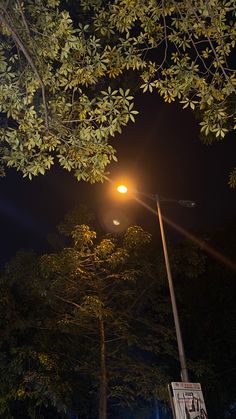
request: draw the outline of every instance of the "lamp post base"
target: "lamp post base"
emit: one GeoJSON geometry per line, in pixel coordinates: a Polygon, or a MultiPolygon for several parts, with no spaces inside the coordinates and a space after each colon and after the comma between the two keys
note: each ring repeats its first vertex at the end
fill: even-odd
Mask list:
{"type": "Polygon", "coordinates": [[[172,382],[168,387],[174,419],[208,419],[206,408],[202,391],[200,383],[176,382],[172,382]]]}

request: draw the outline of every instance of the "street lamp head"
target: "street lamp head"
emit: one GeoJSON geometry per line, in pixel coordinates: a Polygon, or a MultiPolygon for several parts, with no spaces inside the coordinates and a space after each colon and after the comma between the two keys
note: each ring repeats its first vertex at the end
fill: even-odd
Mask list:
{"type": "Polygon", "coordinates": [[[178,202],[181,206],[189,208],[193,208],[197,205],[196,204],[194,201],[189,200],[179,200],[178,202]]]}
{"type": "Polygon", "coordinates": [[[120,193],[124,194],[128,192],[128,190],[127,186],[126,186],[122,184],[121,186],[120,184],[117,188],[117,191],[120,193]]]}

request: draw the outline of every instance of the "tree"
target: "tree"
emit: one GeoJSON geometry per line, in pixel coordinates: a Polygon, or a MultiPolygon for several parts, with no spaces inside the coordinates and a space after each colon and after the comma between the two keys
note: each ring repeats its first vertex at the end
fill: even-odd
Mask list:
{"type": "MultiPolygon", "coordinates": [[[[224,257],[220,258],[214,257],[214,251],[210,254],[198,248],[198,253],[204,262],[204,269],[198,270],[195,277],[191,277],[191,282],[187,275],[180,274],[176,278],[177,293],[181,302],[184,335],[186,344],[186,351],[190,358],[195,363],[193,378],[201,382],[209,416],[218,419],[235,418],[236,385],[235,352],[234,348],[236,344],[235,323],[236,316],[235,309],[235,293],[236,289],[235,278],[235,269],[224,264],[224,257]]],[[[235,257],[235,221],[223,229],[208,236],[207,247],[212,247],[229,257],[233,261],[235,257]]]]}
{"type": "MultiPolygon", "coordinates": [[[[163,260],[156,252],[157,247],[150,244],[150,235],[137,226],[129,228],[123,237],[96,237],[96,233],[86,225],[72,226],[75,220],[91,219],[87,211],[77,212],[73,211],[59,228],[71,237],[70,244],[62,250],[40,256],[30,253],[19,253],[6,268],[1,278],[0,297],[0,417],[20,419],[16,412],[20,408],[24,418],[44,417],[49,418],[50,410],[61,419],[69,408],[78,412],[79,419],[96,419],[99,410],[100,418],[121,417],[122,409],[130,412],[143,409],[147,412],[154,400],[167,398],[166,383],[179,378],[179,363],[171,310],[163,260]]],[[[186,242],[169,249],[181,322],[191,378],[202,383],[209,415],[219,418],[234,417],[235,393],[235,337],[233,333],[235,323],[234,286],[234,272],[212,259],[213,251],[207,254],[201,249],[186,242]],[[222,378],[226,385],[222,388],[222,378]]],[[[230,227],[228,233],[215,236],[215,244],[224,249],[233,257],[235,245],[235,228],[230,227]]]]}
{"type": "Polygon", "coordinates": [[[154,289],[159,289],[158,280],[153,278],[153,268],[148,260],[145,247],[150,240],[150,235],[146,233],[139,227],[130,227],[124,237],[122,242],[111,238],[104,238],[95,242],[96,234],[85,225],[80,225],[73,231],[74,246],[56,254],[45,255],[42,260],[43,271],[47,278],[49,284],[47,292],[50,297],[55,311],[60,313],[58,319],[70,333],[74,333],[83,340],[85,359],[76,369],[80,374],[84,373],[94,383],[95,389],[99,388],[99,419],[107,419],[107,402],[126,405],[141,397],[145,400],[152,399],[156,396],[163,397],[163,388],[166,382],[168,369],[162,366],[161,360],[175,355],[172,346],[173,334],[172,329],[165,326],[162,318],[168,318],[169,311],[166,307],[165,298],[158,296],[159,305],[156,309],[152,297],[154,289]]]}
{"type": "MultiPolygon", "coordinates": [[[[76,411],[81,419],[97,417],[104,419],[108,414],[115,407],[135,406],[138,399],[140,406],[156,398],[166,397],[166,383],[168,379],[168,361],[175,363],[176,352],[173,348],[174,342],[173,328],[169,326],[170,314],[168,302],[162,289],[163,284],[154,265],[151,261],[149,249],[150,235],[138,227],[131,227],[122,238],[108,237],[97,239],[94,231],[84,224],[74,228],[72,245],[58,252],[39,256],[21,252],[8,266],[1,281],[1,338],[0,342],[1,398],[1,412],[6,418],[13,414],[13,408],[21,403],[25,417],[48,413],[50,408],[56,410],[59,418],[70,408],[76,411]]],[[[71,216],[67,221],[71,224],[71,216]]]]}
{"type": "MultiPolygon", "coordinates": [[[[65,169],[73,172],[77,178],[93,182],[104,179],[106,166],[115,157],[113,149],[107,140],[134,118],[133,99],[129,90],[116,87],[124,84],[127,75],[133,72],[134,84],[145,92],[156,90],[168,103],[178,99],[185,108],[189,107],[197,112],[205,142],[223,138],[227,132],[235,129],[235,90],[236,80],[232,56],[235,45],[236,26],[234,0],[180,0],[163,0],[158,2],[151,0],[114,0],[109,2],[101,0],[83,0],[80,7],[76,1],[68,4],[58,0],[48,0],[44,2],[8,0],[1,8],[1,71],[3,83],[1,89],[1,109],[5,123],[1,130],[3,140],[1,153],[3,166],[15,167],[29,178],[50,168],[56,157],[65,169]]],[[[230,177],[230,185],[235,186],[235,170],[230,177]]]]}
{"type": "Polygon", "coordinates": [[[55,324],[54,315],[44,295],[44,285],[40,271],[39,257],[31,252],[19,252],[15,258],[7,265],[4,273],[1,277],[0,348],[0,369],[1,373],[0,404],[0,417],[10,419],[15,418],[43,418],[45,413],[47,418],[53,417],[58,419],[63,417],[66,410],[66,401],[70,393],[70,380],[65,379],[69,367],[67,359],[59,354],[67,349],[68,343],[55,324]]]}
{"type": "MultiPolygon", "coordinates": [[[[126,49],[125,54],[131,64],[136,58],[137,51],[145,51],[145,67],[140,74],[142,82],[140,87],[144,92],[156,90],[169,103],[177,99],[183,104],[183,108],[189,108],[195,111],[200,122],[202,138],[207,143],[221,139],[229,132],[236,129],[235,97],[236,92],[235,63],[233,59],[235,44],[236,25],[235,20],[235,0],[230,1],[212,0],[208,1],[200,0],[163,0],[158,2],[150,0],[145,1],[135,0],[126,1],[120,0],[110,1],[108,7],[105,1],[84,0],[83,4],[89,9],[97,6],[94,18],[94,24],[98,32],[112,37],[115,32],[123,37],[123,43],[126,49]]],[[[236,180],[236,170],[231,173],[229,181],[231,186],[235,186],[236,180]]]]}

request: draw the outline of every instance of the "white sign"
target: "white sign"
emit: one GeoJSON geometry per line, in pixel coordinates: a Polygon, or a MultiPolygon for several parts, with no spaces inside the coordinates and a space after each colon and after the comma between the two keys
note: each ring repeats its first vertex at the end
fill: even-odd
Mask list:
{"type": "Polygon", "coordinates": [[[200,384],[198,383],[172,382],[169,387],[171,398],[171,402],[175,417],[175,419],[208,419],[208,417],[200,384]]]}

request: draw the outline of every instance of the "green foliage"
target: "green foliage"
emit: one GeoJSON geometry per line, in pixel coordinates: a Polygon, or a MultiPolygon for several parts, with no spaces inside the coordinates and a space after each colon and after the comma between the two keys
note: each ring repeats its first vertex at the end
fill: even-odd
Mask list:
{"type": "MultiPolygon", "coordinates": [[[[208,142],[214,139],[222,139],[230,131],[235,130],[235,91],[236,81],[232,58],[235,45],[236,26],[234,0],[196,0],[171,0],[157,2],[152,0],[114,0],[107,2],[100,0],[83,0],[80,5],[76,2],[70,2],[70,6],[58,1],[33,2],[29,1],[9,0],[0,8],[0,72],[1,76],[0,99],[0,110],[5,117],[6,122],[1,128],[1,157],[2,167],[14,167],[30,178],[38,174],[43,174],[53,165],[56,158],[65,170],[72,171],[78,179],[93,182],[106,178],[106,167],[112,160],[116,160],[115,149],[107,142],[130,121],[134,121],[136,113],[130,88],[123,89],[125,76],[132,72],[137,83],[144,92],[157,90],[160,96],[168,103],[178,100],[184,106],[200,113],[201,133],[208,142]]],[[[230,185],[235,186],[231,176],[230,185]]]]}
{"type": "Polygon", "coordinates": [[[140,247],[144,246],[149,243],[150,243],[151,239],[151,234],[146,232],[139,226],[133,226],[129,228],[128,228],[127,232],[125,235],[124,239],[124,243],[125,247],[131,251],[136,249],[140,251],[140,247]]]}
{"type": "Polygon", "coordinates": [[[126,65],[120,63],[120,42],[115,46],[105,45],[85,21],[75,24],[66,10],[59,11],[58,6],[60,2],[32,2],[28,0],[24,2],[11,0],[0,8],[0,29],[2,36],[0,44],[0,69],[1,73],[0,110],[6,117],[7,124],[1,127],[1,160],[3,165],[14,167],[30,178],[39,174],[43,174],[53,165],[56,157],[63,169],[73,171],[78,180],[94,182],[105,179],[106,167],[112,160],[116,160],[115,151],[108,143],[108,139],[114,136],[130,120],[134,121],[134,116],[137,112],[133,108],[132,97],[128,89],[113,89],[108,81],[124,71],[126,65]]]}
{"type": "MultiPolygon", "coordinates": [[[[43,407],[51,407],[61,413],[61,419],[64,415],[66,397],[70,393],[69,382],[63,382],[62,376],[65,365],[53,349],[54,342],[57,332],[52,326],[54,322],[53,316],[44,295],[44,284],[41,278],[39,260],[35,254],[20,252],[12,262],[7,266],[4,274],[1,278],[1,317],[0,328],[1,332],[0,343],[0,369],[1,375],[0,398],[0,418],[14,418],[13,407],[21,406],[22,415],[28,418],[41,417],[39,411],[43,412],[43,407]]],[[[60,353],[60,343],[58,342],[58,349],[60,353]]]]}
{"type": "Polygon", "coordinates": [[[184,242],[177,246],[173,249],[173,253],[171,259],[171,264],[174,276],[179,275],[191,279],[198,277],[205,272],[206,266],[206,257],[198,247],[188,242],[184,242]]]}
{"type": "Polygon", "coordinates": [[[229,183],[230,187],[234,188],[235,186],[236,188],[236,167],[230,174],[229,183]]]}
{"type": "MultiPolygon", "coordinates": [[[[236,290],[235,271],[226,267],[223,262],[203,253],[205,269],[190,280],[184,273],[176,282],[177,294],[181,295],[182,323],[186,346],[186,352],[190,354],[194,364],[190,363],[195,381],[200,381],[202,385],[209,416],[219,419],[233,418],[235,414],[234,409],[236,390],[236,371],[234,367],[236,361],[235,352],[236,339],[235,328],[236,311],[235,306],[235,294],[236,290]]],[[[236,226],[235,222],[208,237],[208,246],[220,249],[223,254],[234,260],[235,256],[235,238],[236,226]]]]}
{"type": "MultiPolygon", "coordinates": [[[[26,418],[47,417],[50,408],[57,412],[58,418],[62,418],[68,407],[78,412],[79,419],[96,418],[101,378],[101,343],[103,344],[109,409],[115,406],[143,407],[149,400],[167,398],[166,383],[174,379],[179,379],[179,363],[165,271],[160,256],[156,254],[156,246],[152,246],[151,235],[138,226],[131,226],[123,237],[99,236],[92,228],[85,224],[74,226],[74,222],[84,216],[74,211],[66,219],[69,224],[64,223],[65,233],[71,235],[71,245],[60,251],[38,257],[33,253],[20,252],[7,266],[1,277],[0,286],[0,417],[8,419],[14,417],[13,406],[21,406],[26,418]],[[104,339],[101,338],[101,323],[104,331],[104,339]]],[[[235,399],[235,338],[232,332],[235,321],[235,304],[234,299],[235,275],[205,254],[202,250],[186,242],[176,247],[170,253],[179,311],[191,378],[202,383],[208,404],[216,419],[224,419],[226,410],[235,399]],[[213,409],[217,392],[217,412],[213,409]],[[222,389],[222,378],[227,385],[222,389]]],[[[227,249],[232,258],[235,246],[235,228],[230,228],[227,235],[215,238],[217,246],[227,249]]]]}
{"type": "Polygon", "coordinates": [[[93,225],[95,219],[94,214],[90,212],[88,208],[84,205],[79,205],[81,206],[76,207],[72,210],[66,214],[65,219],[59,224],[58,229],[59,232],[64,235],[70,237],[76,225],[78,225],[85,224],[90,226],[93,225]]]}
{"type": "MultiPolygon", "coordinates": [[[[61,311],[57,321],[70,333],[81,337],[86,355],[86,367],[83,361],[77,368],[78,375],[85,371],[87,376],[94,384],[95,394],[98,394],[99,382],[101,374],[101,365],[95,361],[101,356],[101,333],[100,326],[102,321],[105,335],[105,358],[107,373],[108,396],[112,403],[123,405],[133,404],[138,397],[151,400],[157,396],[168,396],[164,390],[169,368],[163,365],[161,360],[165,357],[176,357],[173,348],[173,330],[167,326],[169,319],[169,310],[166,299],[157,293],[161,288],[155,268],[149,260],[149,254],[146,250],[151,240],[151,236],[140,227],[136,226],[130,227],[121,240],[108,237],[97,239],[94,231],[85,225],[76,226],[72,234],[75,246],[65,249],[60,253],[43,256],[41,262],[42,270],[49,284],[47,294],[54,307],[55,313],[61,311]],[[156,362],[145,361],[150,355],[157,358],[156,362]],[[153,298],[161,303],[155,308],[153,298]]],[[[80,353],[80,360],[85,355],[80,353]]]]}
{"type": "Polygon", "coordinates": [[[107,373],[108,398],[111,405],[134,405],[137,400],[151,400],[156,397],[168,396],[164,391],[168,377],[168,369],[162,360],[175,357],[173,330],[169,325],[170,316],[168,302],[161,291],[162,286],[156,274],[156,269],[149,259],[150,235],[138,226],[130,227],[122,239],[109,237],[96,238],[96,234],[86,225],[77,225],[71,233],[73,240],[71,246],[58,252],[38,257],[33,254],[19,253],[6,269],[1,282],[1,328],[0,351],[1,388],[0,392],[1,412],[7,418],[7,412],[11,412],[11,404],[22,402],[29,412],[32,418],[40,409],[53,407],[63,416],[66,406],[76,409],[80,418],[93,417],[90,409],[96,409],[99,392],[101,368],[100,362],[101,350],[101,341],[100,326],[102,321],[104,329],[105,358],[107,373]],[[156,359],[152,361],[148,360],[150,356],[156,359]],[[84,385],[88,393],[84,395],[84,385]]]}
{"type": "MultiPolygon", "coordinates": [[[[235,46],[235,40],[236,28],[234,19],[235,15],[234,0],[224,1],[214,0],[207,2],[201,0],[195,1],[189,0],[162,2],[132,0],[128,1],[116,0],[110,2],[107,8],[105,2],[101,2],[95,13],[94,22],[97,32],[109,34],[118,33],[122,36],[127,49],[127,58],[129,59],[132,51],[134,56],[141,47],[146,54],[145,69],[141,73],[143,91],[152,91],[156,88],[165,101],[171,102],[178,98],[185,108],[198,109],[202,110],[202,130],[206,135],[210,132],[214,133],[216,137],[222,137],[234,126],[235,106],[231,108],[231,98],[235,93],[236,79],[230,64],[235,46]],[[148,61],[150,49],[154,51],[156,58],[148,61]]],[[[94,6],[93,0],[83,0],[85,7],[90,8],[94,6]]]]}
{"type": "MultiPolygon", "coordinates": [[[[128,60],[139,62],[140,56],[137,56],[137,52],[143,51],[142,58],[145,62],[145,67],[140,70],[141,88],[144,92],[157,90],[164,100],[169,103],[178,100],[183,104],[183,108],[190,108],[200,114],[200,124],[202,136],[207,142],[224,138],[227,133],[235,129],[235,95],[236,81],[234,59],[236,27],[235,20],[235,0],[213,0],[206,2],[202,0],[172,0],[156,2],[149,0],[143,2],[139,0],[113,0],[107,6],[106,2],[100,2],[94,17],[94,24],[97,31],[111,37],[116,33],[123,37],[123,42],[126,49],[125,53],[128,60]]],[[[91,0],[84,0],[83,4],[88,8],[94,7],[95,3],[91,0]]],[[[230,180],[231,186],[235,183],[230,180]]]]}

